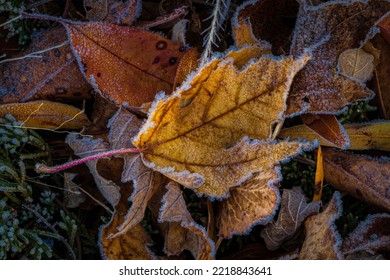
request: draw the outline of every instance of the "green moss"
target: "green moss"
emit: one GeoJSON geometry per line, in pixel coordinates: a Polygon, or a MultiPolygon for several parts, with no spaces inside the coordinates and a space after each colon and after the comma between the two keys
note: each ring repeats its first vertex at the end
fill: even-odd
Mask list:
{"type": "Polygon", "coordinates": [[[63,187],[56,183],[55,176],[40,176],[35,173],[34,167],[37,162],[51,163],[49,147],[36,132],[26,129],[9,114],[5,119],[0,119],[0,230],[0,259],[47,259],[58,258],[62,259],[75,258],[76,253],[75,242],[78,226],[72,214],[63,209],[60,200],[63,191],[57,191],[63,187]]]}

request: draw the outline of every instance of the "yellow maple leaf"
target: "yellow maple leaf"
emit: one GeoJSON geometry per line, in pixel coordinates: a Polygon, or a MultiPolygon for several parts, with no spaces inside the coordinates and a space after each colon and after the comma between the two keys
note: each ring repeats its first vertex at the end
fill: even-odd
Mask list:
{"type": "Polygon", "coordinates": [[[279,58],[267,55],[250,60],[261,55],[261,48],[253,46],[239,50],[228,53],[225,57],[213,60],[201,69],[188,83],[177,90],[173,95],[166,99],[161,98],[154,103],[152,111],[147,121],[134,141],[135,146],[140,150],[145,164],[198,193],[214,197],[226,197],[231,187],[240,185],[244,181],[251,177],[253,173],[268,169],[276,163],[300,152],[302,148],[307,148],[312,145],[298,142],[273,142],[269,139],[272,132],[272,126],[281,119],[286,108],[286,99],[293,77],[305,64],[309,58],[307,54],[295,60],[291,57],[283,57],[279,58]]]}

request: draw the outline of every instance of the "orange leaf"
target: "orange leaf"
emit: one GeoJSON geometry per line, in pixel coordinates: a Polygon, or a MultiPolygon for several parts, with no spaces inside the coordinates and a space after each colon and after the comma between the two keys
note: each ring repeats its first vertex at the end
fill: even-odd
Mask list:
{"type": "Polygon", "coordinates": [[[240,184],[251,177],[252,173],[267,170],[278,162],[298,153],[304,149],[311,149],[312,143],[289,142],[274,142],[269,140],[273,124],[282,117],[287,93],[294,74],[308,61],[308,56],[295,60],[290,57],[281,59],[265,56],[242,68],[247,62],[248,55],[258,53],[262,49],[252,46],[228,54],[223,58],[215,59],[200,69],[186,87],[179,88],[173,95],[166,99],[157,99],[153,106],[154,110],[134,141],[135,146],[141,151],[143,160],[146,165],[200,194],[221,198],[227,196],[230,188],[240,184]],[[252,141],[248,137],[264,140],[262,141],[252,141]]]}
{"type": "Polygon", "coordinates": [[[343,127],[334,115],[310,115],[306,114],[301,116],[302,121],[312,130],[321,136],[326,140],[335,145],[336,147],[344,149],[348,147],[350,143],[348,135],[345,131],[343,127]]]}
{"type": "Polygon", "coordinates": [[[161,35],[144,30],[111,24],[95,23],[85,24],[64,24],[68,30],[75,54],[79,57],[79,63],[82,71],[90,82],[106,96],[119,104],[126,103],[131,106],[139,106],[154,99],[155,94],[161,90],[169,94],[172,90],[177,68],[182,57],[185,52],[185,48],[172,42],[161,35]]]}

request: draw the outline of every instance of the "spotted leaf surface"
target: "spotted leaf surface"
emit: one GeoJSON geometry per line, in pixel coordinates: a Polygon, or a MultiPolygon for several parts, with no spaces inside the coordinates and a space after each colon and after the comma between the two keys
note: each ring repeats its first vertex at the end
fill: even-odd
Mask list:
{"type": "Polygon", "coordinates": [[[111,24],[97,23],[89,23],[85,24],[65,24],[75,53],[78,57],[81,70],[92,85],[104,95],[118,104],[126,103],[131,106],[139,106],[154,99],[155,94],[160,91],[171,93],[178,65],[185,51],[184,47],[173,43],[169,40],[158,34],[145,30],[111,24]]]}

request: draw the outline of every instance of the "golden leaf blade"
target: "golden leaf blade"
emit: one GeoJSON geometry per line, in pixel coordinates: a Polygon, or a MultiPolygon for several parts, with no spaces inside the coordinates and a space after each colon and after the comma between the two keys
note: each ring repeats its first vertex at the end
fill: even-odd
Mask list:
{"type": "Polygon", "coordinates": [[[278,203],[280,195],[276,186],[278,181],[279,175],[275,169],[271,169],[266,171],[258,173],[251,179],[245,182],[243,185],[236,188],[230,192],[230,197],[227,199],[222,201],[220,205],[220,212],[218,217],[219,227],[219,233],[218,235],[224,238],[231,238],[233,234],[245,234],[256,224],[263,224],[268,222],[273,216],[279,203],[278,203]]]}
{"type": "Polygon", "coordinates": [[[90,124],[90,122],[82,110],[66,104],[48,101],[32,101],[34,102],[22,103],[13,103],[0,105],[0,117],[5,117],[5,115],[10,114],[14,116],[17,121],[22,122],[22,124],[28,128],[39,129],[80,129],[90,124]]]}
{"type": "Polygon", "coordinates": [[[323,158],[321,146],[318,147],[317,156],[317,160],[315,178],[315,183],[313,201],[315,202],[320,201],[322,196],[323,185],[324,177],[323,162],[323,158]]]}
{"type": "Polygon", "coordinates": [[[268,139],[272,131],[272,125],[282,118],[288,91],[295,73],[301,69],[308,59],[308,55],[295,60],[290,57],[278,59],[270,56],[264,56],[241,70],[236,69],[235,61],[242,67],[248,56],[248,52],[252,52],[255,47],[249,47],[236,52],[229,53],[225,58],[213,60],[196,74],[187,87],[182,87],[172,97],[155,101],[154,110],[134,142],[135,146],[141,151],[145,164],[189,188],[195,188],[197,193],[217,197],[225,197],[230,187],[238,185],[250,177],[252,173],[270,168],[277,162],[300,152],[302,148],[309,148],[311,145],[294,142],[284,142],[250,141],[246,136],[256,139],[268,139]]]}
{"type": "MultiPolygon", "coordinates": [[[[344,128],[350,139],[350,146],[346,149],[353,150],[361,150],[376,149],[390,151],[390,122],[386,121],[381,121],[379,122],[349,124],[345,124],[344,128]]],[[[321,145],[324,146],[335,147],[335,145],[327,141],[305,125],[300,125],[282,129],[279,135],[280,138],[303,139],[310,141],[317,139],[319,140],[321,145]]]]}

